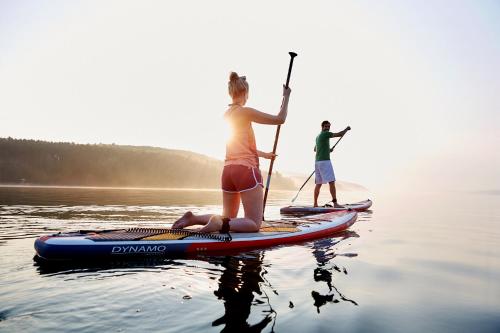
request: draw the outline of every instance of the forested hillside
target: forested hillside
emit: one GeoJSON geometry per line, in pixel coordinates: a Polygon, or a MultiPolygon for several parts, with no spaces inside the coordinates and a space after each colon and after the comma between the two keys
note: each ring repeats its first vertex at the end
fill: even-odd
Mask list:
{"type": "MultiPolygon", "coordinates": [[[[160,187],[219,188],[223,162],[200,154],[186,151],[149,147],[112,145],[106,144],[90,144],[56,143],[52,142],[6,138],[0,138],[0,184],[58,185],[71,186],[102,186],[125,187],[160,187]]],[[[275,172],[272,179],[272,187],[276,189],[294,189],[293,181],[275,172]]]]}

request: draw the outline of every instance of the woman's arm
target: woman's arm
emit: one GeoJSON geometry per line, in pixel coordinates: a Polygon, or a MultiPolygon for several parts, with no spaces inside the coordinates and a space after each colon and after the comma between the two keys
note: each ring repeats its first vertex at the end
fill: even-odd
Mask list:
{"type": "Polygon", "coordinates": [[[273,154],[272,152],[268,153],[257,150],[257,154],[259,158],[260,157],[268,159],[273,159],[277,157],[277,154],[273,154]]]}
{"type": "Polygon", "coordinates": [[[283,94],[283,102],[280,111],[277,116],[268,114],[249,107],[244,107],[241,109],[243,115],[250,121],[262,124],[277,125],[283,124],[286,120],[287,114],[288,103],[291,90],[292,89],[284,87],[283,94]]]}

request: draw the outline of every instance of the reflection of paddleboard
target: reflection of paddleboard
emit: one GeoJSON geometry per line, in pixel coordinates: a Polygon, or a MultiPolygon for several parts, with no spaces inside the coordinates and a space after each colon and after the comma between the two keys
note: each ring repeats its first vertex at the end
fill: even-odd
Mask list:
{"type": "Polygon", "coordinates": [[[259,232],[253,233],[234,233],[226,234],[214,233],[206,234],[198,233],[192,230],[182,230],[166,228],[136,228],[123,230],[84,231],[61,233],[39,237],[35,242],[35,247],[38,257],[51,261],[62,260],[78,260],[119,258],[131,256],[145,256],[190,253],[203,253],[228,250],[266,247],[271,246],[320,238],[345,230],[356,221],[357,215],[355,211],[345,211],[314,215],[305,218],[286,220],[266,221],[259,232]]]}
{"type": "Polygon", "coordinates": [[[300,206],[292,206],[284,207],[280,209],[280,213],[285,214],[317,214],[338,211],[349,209],[357,211],[364,211],[371,207],[372,201],[368,199],[367,200],[355,203],[349,204],[342,204],[345,208],[324,207],[300,206]]]}

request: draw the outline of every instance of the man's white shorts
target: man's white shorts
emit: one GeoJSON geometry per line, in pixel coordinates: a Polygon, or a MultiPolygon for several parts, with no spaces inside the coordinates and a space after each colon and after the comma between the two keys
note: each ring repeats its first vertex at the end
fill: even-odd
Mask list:
{"type": "Polygon", "coordinates": [[[318,184],[324,184],[335,181],[335,176],[331,160],[324,160],[322,161],[316,161],[315,164],[315,183],[318,184]]]}

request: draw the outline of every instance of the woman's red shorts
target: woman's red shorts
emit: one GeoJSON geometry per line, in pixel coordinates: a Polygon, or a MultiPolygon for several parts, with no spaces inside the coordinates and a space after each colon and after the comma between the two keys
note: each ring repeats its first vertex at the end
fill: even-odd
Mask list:
{"type": "Polygon", "coordinates": [[[234,164],[235,165],[228,165],[224,166],[224,167],[221,179],[222,186],[222,190],[226,192],[237,193],[246,191],[251,190],[259,186],[263,186],[261,173],[259,168],[252,168],[247,166],[234,164]]]}

